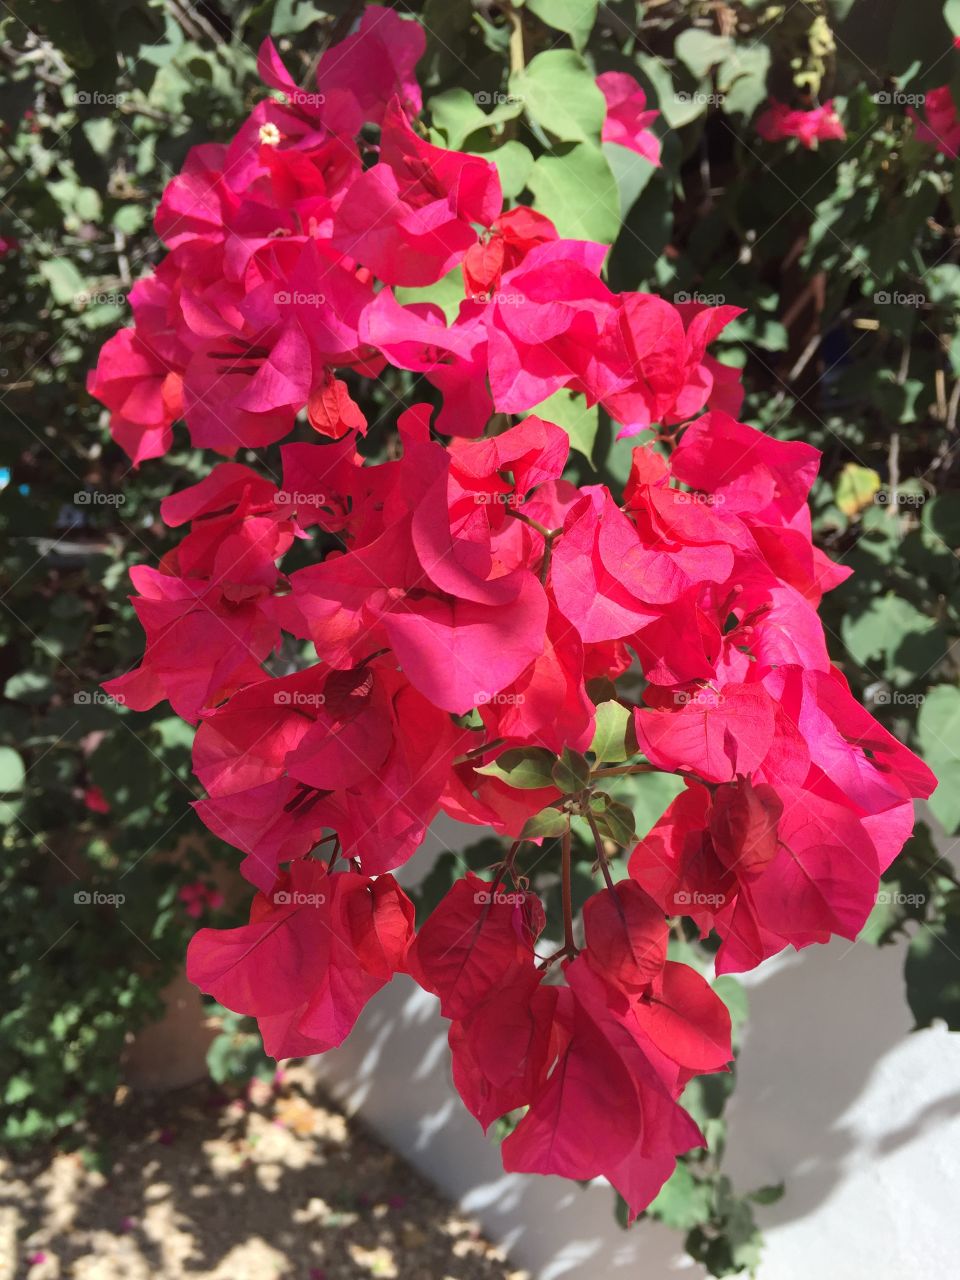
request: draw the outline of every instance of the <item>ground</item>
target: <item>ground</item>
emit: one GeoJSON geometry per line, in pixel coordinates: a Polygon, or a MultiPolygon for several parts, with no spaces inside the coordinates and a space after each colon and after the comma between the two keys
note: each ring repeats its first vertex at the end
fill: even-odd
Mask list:
{"type": "Polygon", "coordinates": [[[22,1280],[365,1280],[377,1276],[404,1280],[525,1280],[468,1220],[405,1163],[315,1091],[304,1072],[291,1072],[272,1085],[256,1082],[238,1097],[225,1096],[208,1083],[164,1095],[122,1093],[98,1118],[82,1149],[0,1163],[0,1278],[22,1280]]]}

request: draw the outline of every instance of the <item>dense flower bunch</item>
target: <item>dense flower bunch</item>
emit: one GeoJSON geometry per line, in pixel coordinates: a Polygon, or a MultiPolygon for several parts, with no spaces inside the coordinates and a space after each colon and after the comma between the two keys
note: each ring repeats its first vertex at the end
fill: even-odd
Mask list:
{"type": "Polygon", "coordinates": [[[845,140],[846,132],[831,99],[821,105],[807,109],[795,109],[780,101],[771,98],[768,107],[758,118],[756,126],[758,134],[767,141],[797,138],[806,149],[812,150],[820,141],[845,140]]]}
{"type": "MultiPolygon", "coordinates": [[[[136,571],[136,607],[147,637],[143,665],[107,686],[135,710],[166,700],[197,729],[194,757],[204,823],[243,854],[242,873],[257,890],[246,927],[198,932],[189,951],[189,976],[226,1006],[258,1018],[267,1050],[278,1058],[324,1051],[345,1039],[367,1000],[400,970],[440,997],[461,1097],[482,1124],[524,1110],[502,1150],[507,1169],[610,1179],[636,1213],[649,1203],[681,1154],[703,1140],[677,1099],[693,1074],[723,1070],[732,1056],[726,1007],[696,970],[667,959],[669,917],[686,917],[721,939],[717,969],[742,972],[784,948],[856,935],[873,904],[879,876],[912,830],[912,797],[930,793],[933,776],[858,705],[827,655],[817,604],[846,575],[812,546],[806,499],[819,457],[806,443],[779,443],[738,421],[738,378],[706,349],[737,311],[610,291],[600,277],[606,246],[561,239],[548,219],[523,206],[504,210],[495,165],[427,142],[417,121],[422,30],[385,9],[369,8],[357,33],[319,60],[319,94],[298,91],[268,41],[260,72],[285,98],[262,101],[229,144],[198,147],[165,192],[156,224],[171,252],[132,295],[135,324],[106,344],[91,389],[111,408],[113,434],[136,462],[163,453],[181,416],[194,443],[228,455],[282,439],[304,415],[322,440],[282,445],[282,476],[269,477],[231,460],[162,504],[163,520],[187,533],[159,566],[136,571]],[[413,906],[391,873],[411,857],[439,812],[506,836],[510,849],[488,878],[466,873],[415,932],[413,906]],[[623,493],[566,480],[567,433],[531,411],[563,387],[602,405],[628,436],[647,430],[623,493]],[[366,423],[341,374],[375,377],[386,365],[422,373],[441,405],[413,404],[399,417],[400,456],[370,465],[356,451],[366,423]],[[685,789],[637,844],[630,811],[604,791],[604,778],[633,771],[678,774],[685,789]],[[575,930],[570,898],[571,825],[590,834],[605,887],[589,899],[575,930]],[[431,304],[402,305],[393,287],[430,284],[459,265],[465,294],[452,324],[431,304]],[[536,844],[562,878],[563,919],[548,921],[520,866],[536,844]],[[280,645],[316,656],[288,675],[269,669],[280,645]],[[631,668],[645,679],[641,705],[629,705],[616,683],[631,668]],[[332,549],[285,573],[284,556],[304,542],[332,549]]],[[[618,75],[601,79],[613,140],[653,155],[642,94],[618,75]]]]}

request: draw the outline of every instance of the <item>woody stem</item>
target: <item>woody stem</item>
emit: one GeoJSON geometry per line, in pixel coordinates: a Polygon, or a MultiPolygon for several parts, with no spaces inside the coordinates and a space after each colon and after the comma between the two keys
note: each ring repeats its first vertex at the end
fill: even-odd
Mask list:
{"type": "Polygon", "coordinates": [[[511,31],[509,44],[510,66],[511,74],[524,71],[525,65],[525,57],[522,18],[511,2],[506,8],[506,15],[511,25],[511,31]]]}
{"type": "Polygon", "coordinates": [[[655,772],[661,771],[655,766],[648,763],[625,765],[605,768],[593,771],[592,777],[596,778],[655,772]]]}
{"type": "Polygon", "coordinates": [[[538,521],[512,507],[507,506],[505,513],[515,519],[519,520],[534,529],[549,542],[556,538],[561,533],[560,529],[551,530],[538,521]]]}
{"type": "Polygon", "coordinates": [[[562,884],[562,898],[564,929],[564,951],[573,954],[574,950],[572,900],[572,841],[571,830],[569,822],[562,836],[562,862],[561,866],[562,884]]]}
{"type": "Polygon", "coordinates": [[[587,807],[584,812],[594,839],[598,862],[607,888],[611,894],[624,929],[628,931],[628,924],[624,907],[616,890],[609,868],[601,836],[592,813],[587,807]]]}

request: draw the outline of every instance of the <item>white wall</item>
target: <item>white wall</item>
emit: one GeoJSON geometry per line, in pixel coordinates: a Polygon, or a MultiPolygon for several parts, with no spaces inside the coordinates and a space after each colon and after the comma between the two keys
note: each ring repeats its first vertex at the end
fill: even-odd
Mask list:
{"type": "MultiPolygon", "coordinates": [[[[741,1190],[785,1179],[784,1200],[758,1212],[767,1243],[759,1280],[944,1280],[960,1273],[960,1037],[938,1028],[913,1033],[902,988],[903,950],[840,942],[772,961],[750,976],[751,1018],[729,1114],[730,1133],[726,1167],[741,1190]]],[[[346,1045],[316,1061],[331,1090],[442,1188],[480,1218],[487,1232],[538,1280],[595,1280],[629,1274],[632,1280],[658,1280],[680,1273],[692,1279],[704,1273],[683,1254],[676,1235],[650,1222],[623,1233],[612,1219],[612,1192],[601,1183],[584,1190],[558,1179],[503,1174],[496,1149],[459,1101],[451,1085],[445,1023],[436,1012],[436,1001],[402,977],[373,1000],[346,1045]]],[[[443,825],[406,873],[414,880],[445,839],[460,842],[453,824],[443,825]]]]}

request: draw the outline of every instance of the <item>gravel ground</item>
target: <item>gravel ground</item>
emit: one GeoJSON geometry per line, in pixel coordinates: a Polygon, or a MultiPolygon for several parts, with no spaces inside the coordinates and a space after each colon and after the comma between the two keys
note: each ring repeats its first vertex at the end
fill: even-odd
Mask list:
{"type": "Polygon", "coordinates": [[[293,1071],[273,1086],[255,1082],[240,1099],[216,1095],[208,1083],[164,1095],[122,1093],[98,1119],[86,1150],[0,1163],[0,1278],[23,1280],[363,1280],[378,1276],[406,1280],[529,1280],[482,1237],[475,1222],[464,1217],[396,1155],[312,1090],[304,1073],[293,1071]]]}

